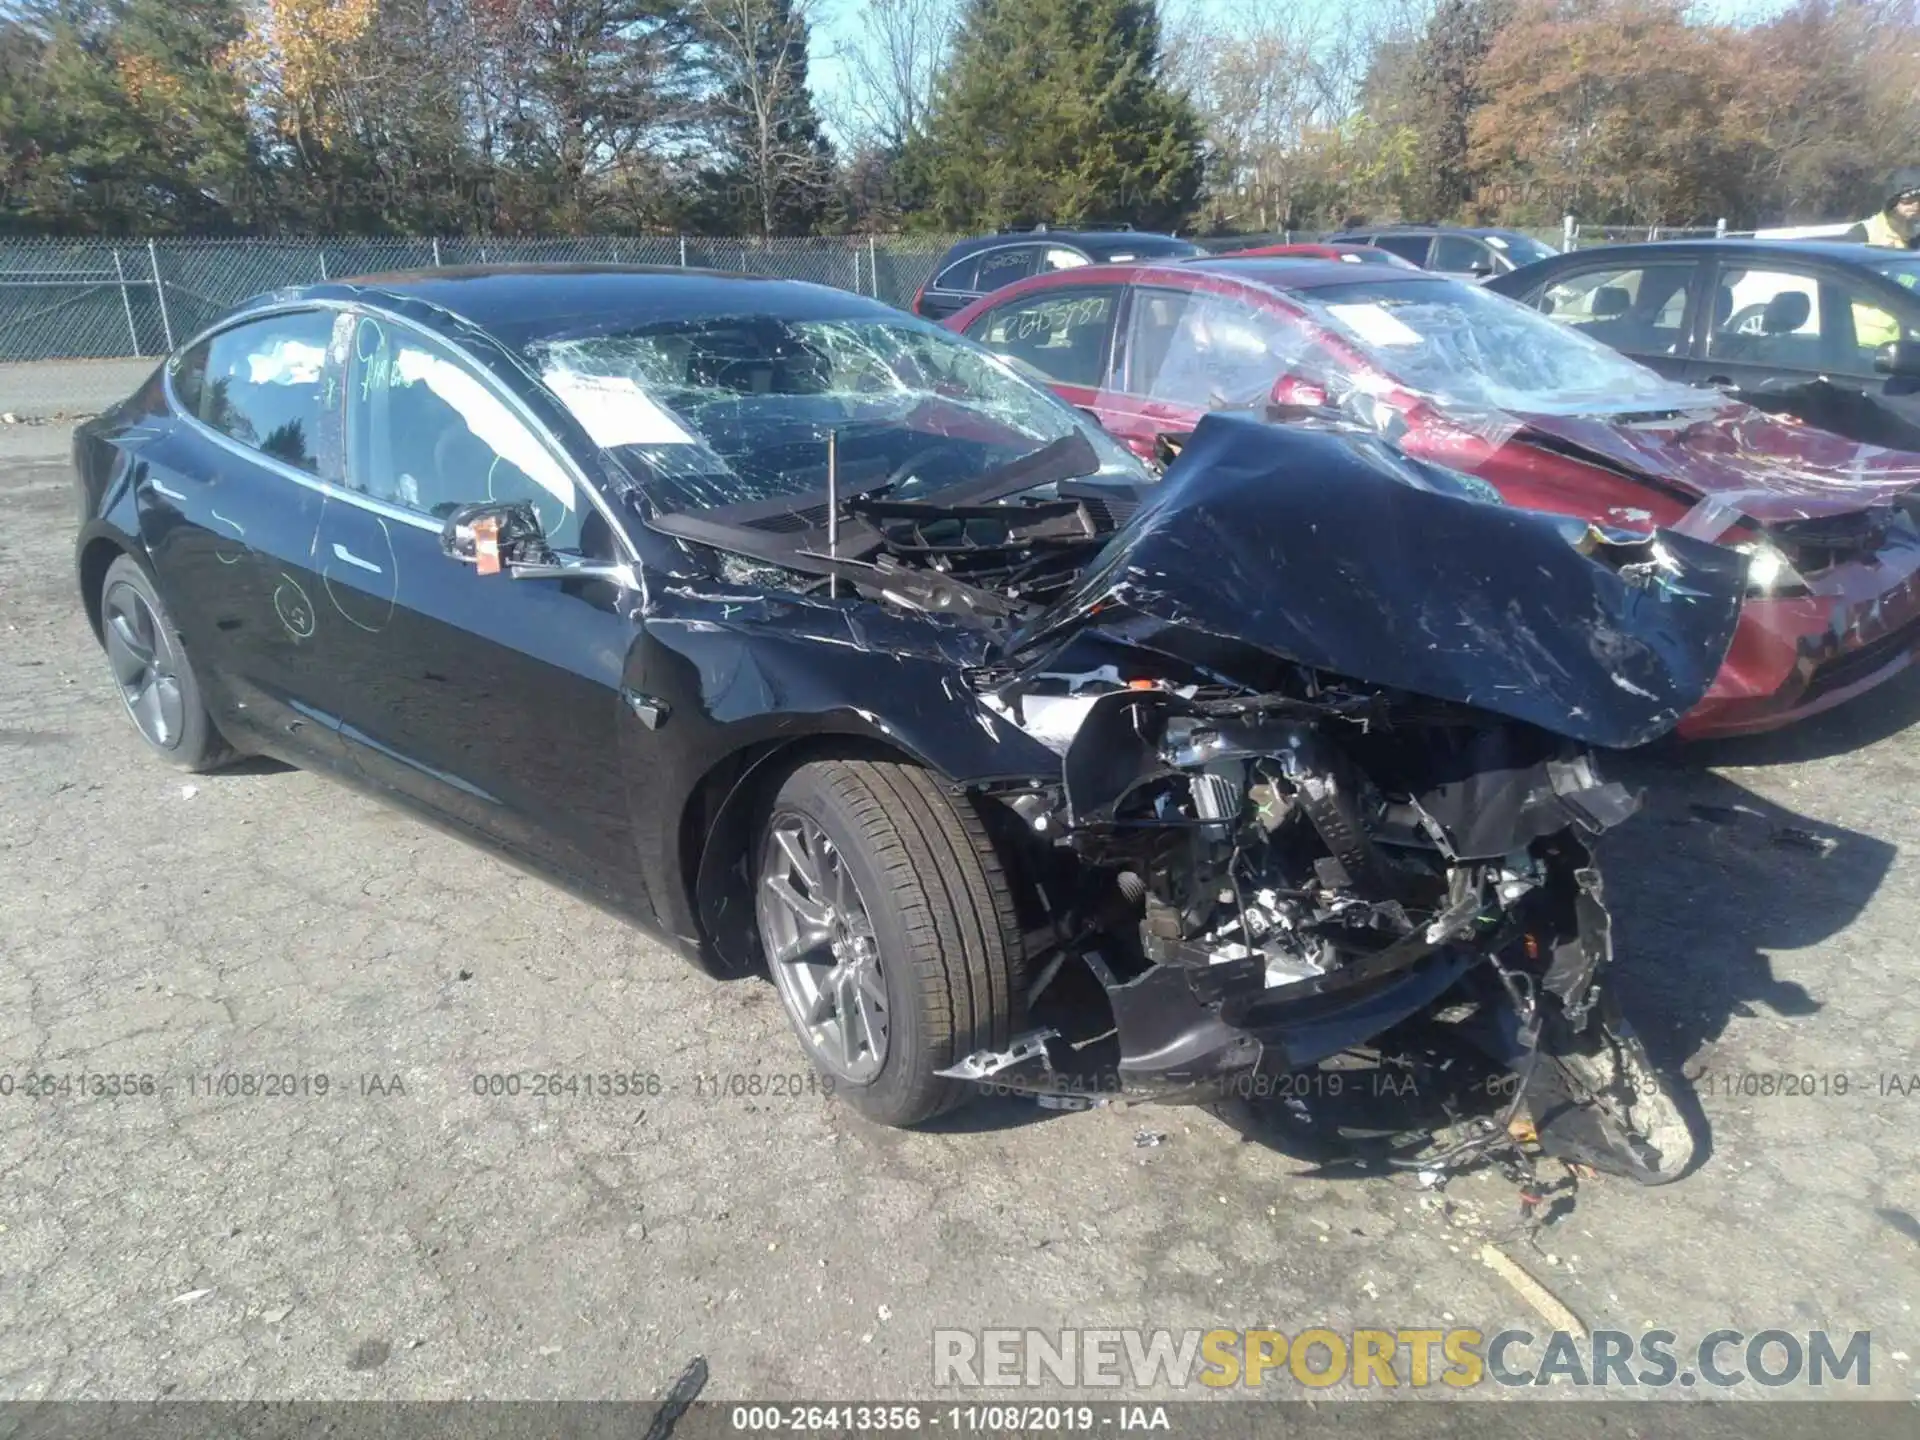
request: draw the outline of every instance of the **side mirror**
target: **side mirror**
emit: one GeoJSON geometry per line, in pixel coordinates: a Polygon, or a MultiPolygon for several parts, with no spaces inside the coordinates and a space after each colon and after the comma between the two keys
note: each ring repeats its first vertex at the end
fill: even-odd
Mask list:
{"type": "Polygon", "coordinates": [[[441,549],[450,558],[474,565],[479,575],[494,575],[511,566],[524,563],[551,563],[553,556],[547,544],[537,513],[528,501],[511,502],[486,502],[461,507],[447,516],[442,529],[441,549]]]}
{"type": "Polygon", "coordinates": [[[1895,378],[1920,379],[1920,343],[1913,340],[1900,340],[1887,343],[1880,348],[1875,357],[1875,370],[1880,374],[1895,378]]]}
{"type": "Polygon", "coordinates": [[[452,512],[443,523],[441,551],[452,559],[475,565],[477,575],[505,574],[514,579],[604,580],[628,589],[637,586],[632,567],[625,563],[597,561],[569,554],[558,554],[549,546],[534,506],[527,501],[479,503],[452,512]]]}

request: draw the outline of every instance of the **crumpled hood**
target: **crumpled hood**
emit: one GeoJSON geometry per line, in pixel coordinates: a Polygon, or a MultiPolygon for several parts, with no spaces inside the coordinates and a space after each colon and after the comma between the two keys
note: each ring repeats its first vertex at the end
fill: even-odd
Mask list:
{"type": "Polygon", "coordinates": [[[1920,455],[1867,445],[1735,401],[1697,419],[1634,423],[1604,417],[1516,414],[1521,440],[1544,436],[1552,449],[1583,451],[1610,465],[1702,499],[1713,498],[1764,524],[1850,513],[1889,503],[1920,486],[1920,455]]]}
{"type": "Polygon", "coordinates": [[[1194,634],[1237,643],[1337,675],[1475,707],[1601,747],[1637,745],[1665,733],[1706,693],[1730,643],[1745,588],[1745,561],[1731,550],[1663,532],[1645,544],[1581,553],[1577,522],[1427,491],[1394,476],[1340,436],[1216,414],[1204,419],[1148,504],[1110,540],[1069,597],[1009,637],[1004,652],[1030,669],[1044,667],[1051,645],[1092,624],[1118,629],[1140,645],[1178,655],[1194,634]],[[1620,560],[1639,563],[1623,575],[1620,560]]]}

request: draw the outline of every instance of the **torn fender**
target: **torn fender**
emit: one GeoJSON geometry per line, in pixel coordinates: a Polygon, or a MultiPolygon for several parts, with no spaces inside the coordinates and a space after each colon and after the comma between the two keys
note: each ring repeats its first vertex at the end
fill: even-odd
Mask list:
{"type": "Polygon", "coordinates": [[[1665,532],[1633,545],[1614,545],[1563,517],[1494,506],[1414,487],[1395,477],[1338,436],[1217,414],[1204,419],[1153,497],[1098,555],[1073,594],[1008,639],[1007,653],[1035,669],[1053,645],[1092,624],[1117,627],[1136,643],[1178,655],[1192,649],[1192,635],[1239,642],[1321,671],[1483,709],[1597,746],[1631,747],[1665,734],[1708,690],[1731,640],[1745,591],[1745,559],[1729,550],[1665,532]]]}

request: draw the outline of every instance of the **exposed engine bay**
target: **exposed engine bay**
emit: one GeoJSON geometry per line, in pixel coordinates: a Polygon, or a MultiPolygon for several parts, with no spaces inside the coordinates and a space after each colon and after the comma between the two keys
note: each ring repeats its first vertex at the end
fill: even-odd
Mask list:
{"type": "MultiPolygon", "coordinates": [[[[1208,1099],[1248,1077],[1311,1067],[1442,1005],[1537,1090],[1551,1071],[1588,1124],[1579,1156],[1652,1182],[1677,1176],[1692,1148],[1604,989],[1611,931],[1590,841],[1634,812],[1634,798],[1600,776],[1590,747],[1638,744],[1664,733],[1706,691],[1736,623],[1745,578],[1740,556],[1683,536],[1609,536],[1584,525],[1469,500],[1404,456],[1382,465],[1352,439],[1219,416],[1205,421],[1157,488],[1080,485],[1072,439],[936,502],[852,495],[833,508],[830,535],[718,512],[656,516],[657,529],[720,550],[800,595],[866,607],[849,620],[856,650],[892,657],[888,695],[904,696],[922,673],[939,684],[938,704],[875,710],[886,734],[912,744],[979,805],[1004,856],[1026,936],[1024,1026],[1008,1048],[965,1055],[941,1074],[1046,1097],[1208,1099]]],[[[724,879],[702,874],[720,928],[724,879]]]]}

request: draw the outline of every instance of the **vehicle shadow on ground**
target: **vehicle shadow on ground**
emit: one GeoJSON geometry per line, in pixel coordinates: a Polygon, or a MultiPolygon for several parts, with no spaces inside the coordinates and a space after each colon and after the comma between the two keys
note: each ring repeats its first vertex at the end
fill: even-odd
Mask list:
{"type": "Polygon", "coordinates": [[[217,773],[221,777],[252,777],[295,773],[298,767],[267,756],[249,755],[221,767],[217,773]]]}
{"type": "Polygon", "coordinates": [[[1920,665],[1916,665],[1883,685],[1832,710],[1771,733],[1748,737],[1688,742],[1670,742],[1650,751],[1663,762],[1694,767],[1719,766],[1727,767],[1784,765],[1845,755],[1888,738],[1920,722],[1920,665]]]}
{"type": "MultiPolygon", "coordinates": [[[[1615,927],[1615,992],[1695,1133],[1695,1169],[1711,1160],[1711,1134],[1684,1070],[1703,1048],[1721,1038],[1731,1018],[1762,1013],[1789,1019],[1818,1011],[1819,995],[1775,974],[1769,953],[1815,945],[1851,925],[1874,895],[1893,863],[1895,847],[1871,836],[1797,814],[1716,773],[1653,755],[1613,756],[1608,772],[1645,794],[1642,812],[1605,839],[1599,852],[1615,927]]],[[[1430,1127],[1504,1115],[1512,1082],[1438,1023],[1415,1022],[1387,1037],[1381,1070],[1349,1075],[1336,1095],[1310,1074],[1289,1095],[1231,1102],[1216,1112],[1244,1136],[1314,1165],[1321,1178],[1370,1178],[1425,1147],[1414,1138],[1430,1127]]]]}

